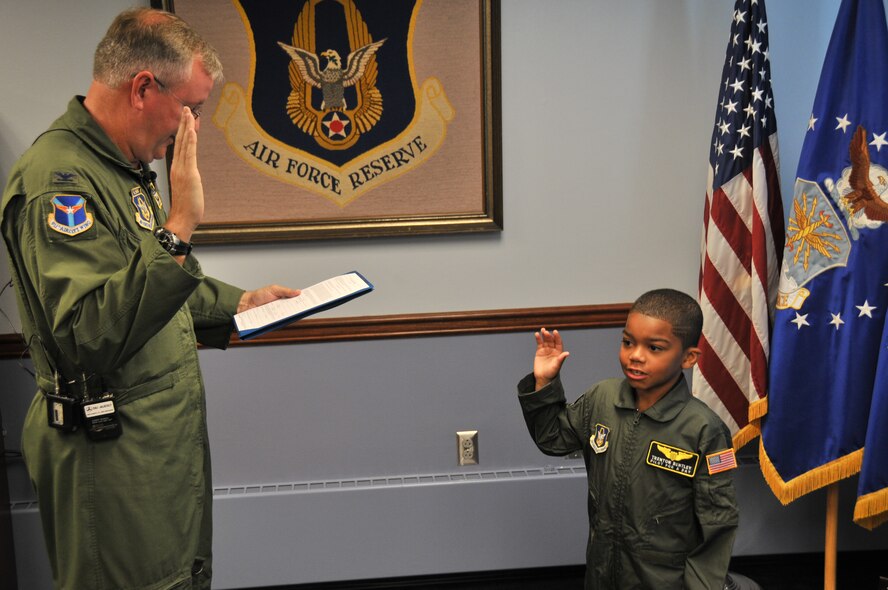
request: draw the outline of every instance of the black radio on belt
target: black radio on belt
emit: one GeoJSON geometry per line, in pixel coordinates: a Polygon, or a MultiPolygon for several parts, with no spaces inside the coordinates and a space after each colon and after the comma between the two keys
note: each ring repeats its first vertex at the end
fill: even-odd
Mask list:
{"type": "Polygon", "coordinates": [[[58,378],[56,378],[56,385],[54,393],[43,393],[46,398],[46,416],[50,426],[63,432],[74,432],[80,424],[80,402],[69,395],[59,387],[58,378]]]}
{"type": "Polygon", "coordinates": [[[72,432],[78,429],[80,421],[80,416],[79,401],[68,394],[67,389],[62,387],[59,382],[59,377],[57,373],[55,375],[55,386],[53,394],[45,393],[48,413],[48,422],[49,426],[64,432],[72,432]]]}
{"type": "Polygon", "coordinates": [[[46,393],[49,426],[65,432],[72,432],[81,427],[90,440],[101,440],[117,438],[122,434],[122,427],[118,417],[113,393],[108,392],[100,393],[96,395],[90,394],[86,375],[83,376],[82,395],[79,399],[70,394],[67,384],[60,384],[58,373],[55,377],[55,390],[53,394],[46,393]]]}

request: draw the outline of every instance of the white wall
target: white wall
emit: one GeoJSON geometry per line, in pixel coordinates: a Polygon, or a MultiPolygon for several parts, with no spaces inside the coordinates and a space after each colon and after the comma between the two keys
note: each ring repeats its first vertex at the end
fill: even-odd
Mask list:
{"type": "MultiPolygon", "coordinates": [[[[690,289],[695,285],[709,140],[732,7],[730,2],[649,0],[615,3],[598,0],[539,2],[508,0],[502,6],[502,96],[503,192],[505,231],[495,235],[456,236],[286,243],[270,245],[203,247],[197,252],[206,271],[245,288],[276,281],[296,286],[308,285],[339,271],[358,268],[377,285],[376,293],[332,314],[361,315],[625,302],[654,285],[690,289]]],[[[26,59],[2,61],[5,90],[0,100],[0,176],[5,177],[16,157],[63,109],[72,94],[85,92],[90,76],[92,51],[108,22],[126,2],[100,0],[85,5],[41,1],[4,3],[0,46],[5,56],[27,55],[26,59]]],[[[0,302],[6,310],[15,308],[8,294],[0,302]]]]}
{"type": "MultiPolygon", "coordinates": [[[[528,333],[202,351],[214,463],[218,588],[582,563],[586,525],[583,477],[577,461],[540,456],[527,436],[514,395],[514,384],[528,370],[534,342],[528,333]],[[455,466],[455,430],[480,430],[481,465],[471,471],[455,466]]],[[[709,140],[733,3],[729,0],[563,0],[548,2],[502,1],[503,233],[497,234],[200,247],[199,256],[207,272],[247,287],[273,282],[304,286],[340,270],[358,268],[374,281],[378,291],[331,313],[357,315],[626,302],[650,287],[669,286],[694,292],[709,140]]],[[[112,0],[70,3],[34,0],[0,3],[0,182],[32,138],[63,110],[70,96],[87,89],[93,48],[113,16],[130,3],[112,0]]],[[[785,191],[790,187],[821,64],[838,5],[835,1],[773,0],[768,4],[774,83],[785,191]]],[[[818,492],[783,509],[764,486],[756,465],[738,472],[742,519],[737,555],[815,551],[821,547],[823,497],[818,492]]],[[[21,463],[9,468],[21,589],[49,588],[33,497],[21,463]]],[[[616,374],[617,330],[582,330],[566,333],[572,355],[564,377],[575,396],[593,381],[616,374]]],[[[1,400],[7,447],[16,448],[33,386],[29,376],[12,360],[0,362],[1,400]]],[[[871,534],[851,525],[847,504],[841,512],[840,548],[888,547],[888,530],[871,534]]],[[[0,306],[18,327],[13,296],[0,296],[0,306]]],[[[846,503],[853,495],[853,484],[842,488],[846,503]]],[[[0,281],[8,280],[6,265],[0,263],[0,281]]]]}

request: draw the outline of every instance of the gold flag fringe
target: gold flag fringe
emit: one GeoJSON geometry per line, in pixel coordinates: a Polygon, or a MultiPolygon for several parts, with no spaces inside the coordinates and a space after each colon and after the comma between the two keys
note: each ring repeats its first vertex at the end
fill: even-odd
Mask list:
{"type": "Polygon", "coordinates": [[[763,397],[751,403],[748,409],[748,418],[751,423],[755,422],[757,424],[759,423],[761,418],[767,414],[768,410],[768,397],[763,397]]]}
{"type": "Polygon", "coordinates": [[[787,482],[783,480],[771,461],[762,443],[759,449],[759,462],[764,478],[779,501],[785,505],[808,493],[859,473],[861,468],[864,449],[859,449],[849,454],[827,463],[798,476],[787,482]]]}
{"type": "MultiPolygon", "coordinates": [[[[759,461],[763,476],[774,494],[782,504],[786,505],[806,494],[857,474],[861,471],[864,448],[860,449],[809,471],[787,482],[783,480],[768,456],[762,441],[760,441],[759,452],[759,461]]],[[[872,530],[888,521],[888,487],[862,496],[856,500],[853,518],[854,522],[865,529],[872,530]]],[[[768,398],[766,397],[749,404],[749,423],[734,435],[732,441],[735,451],[761,435],[761,418],[768,413],[768,398]]]]}
{"type": "Polygon", "coordinates": [[[859,497],[856,503],[854,513],[853,519],[855,523],[871,531],[878,526],[888,521],[888,487],[883,489],[859,497]]]}
{"type": "Polygon", "coordinates": [[[759,422],[753,423],[751,422],[735,433],[732,438],[732,445],[735,451],[739,451],[743,447],[761,434],[759,422]]]}
{"type": "Polygon", "coordinates": [[[748,409],[749,423],[732,436],[732,444],[735,451],[739,451],[744,446],[761,435],[761,419],[767,412],[768,406],[767,402],[769,398],[765,397],[751,403],[748,409]]]}

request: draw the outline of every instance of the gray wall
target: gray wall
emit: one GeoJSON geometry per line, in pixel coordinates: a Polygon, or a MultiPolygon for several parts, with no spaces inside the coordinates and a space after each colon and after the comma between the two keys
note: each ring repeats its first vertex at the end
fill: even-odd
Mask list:
{"type": "MultiPolygon", "coordinates": [[[[200,352],[207,384],[216,494],[216,588],[227,588],[582,563],[586,527],[582,462],[539,455],[525,432],[513,386],[530,367],[534,338],[526,333],[247,348],[200,352]],[[480,466],[456,466],[455,431],[479,429],[480,466]]],[[[204,247],[198,252],[206,272],[248,287],[276,281],[300,287],[353,267],[377,284],[377,291],[328,315],[362,315],[626,302],[655,285],[695,291],[708,146],[733,2],[729,0],[585,0],[550,2],[502,1],[503,177],[505,232],[494,235],[305,242],[204,247]]],[[[0,80],[0,181],[36,134],[61,112],[71,95],[87,89],[93,48],[112,17],[130,3],[112,0],[62,4],[41,0],[0,4],[0,80]]],[[[771,53],[785,187],[790,187],[837,2],[783,0],[769,2],[771,53]]],[[[763,484],[757,465],[747,465],[737,473],[742,519],[736,555],[822,551],[824,495],[820,491],[782,508],[763,484]]],[[[20,588],[50,588],[34,498],[21,463],[9,467],[20,588]]],[[[571,356],[563,376],[575,396],[595,380],[617,374],[618,329],[566,331],[571,356]]],[[[33,383],[16,361],[0,361],[1,403],[7,448],[16,448],[33,383]]],[[[840,549],[888,548],[888,530],[870,533],[850,524],[854,481],[842,486],[840,549]]],[[[13,297],[3,294],[0,305],[18,328],[13,297]]]]}

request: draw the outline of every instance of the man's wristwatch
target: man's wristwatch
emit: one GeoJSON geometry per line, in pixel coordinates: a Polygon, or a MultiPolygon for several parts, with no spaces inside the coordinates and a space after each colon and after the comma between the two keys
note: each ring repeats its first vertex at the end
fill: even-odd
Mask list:
{"type": "Polygon", "coordinates": [[[188,255],[192,249],[192,244],[181,240],[174,233],[162,226],[154,229],[154,234],[161,246],[173,256],[184,255],[188,255]]]}

